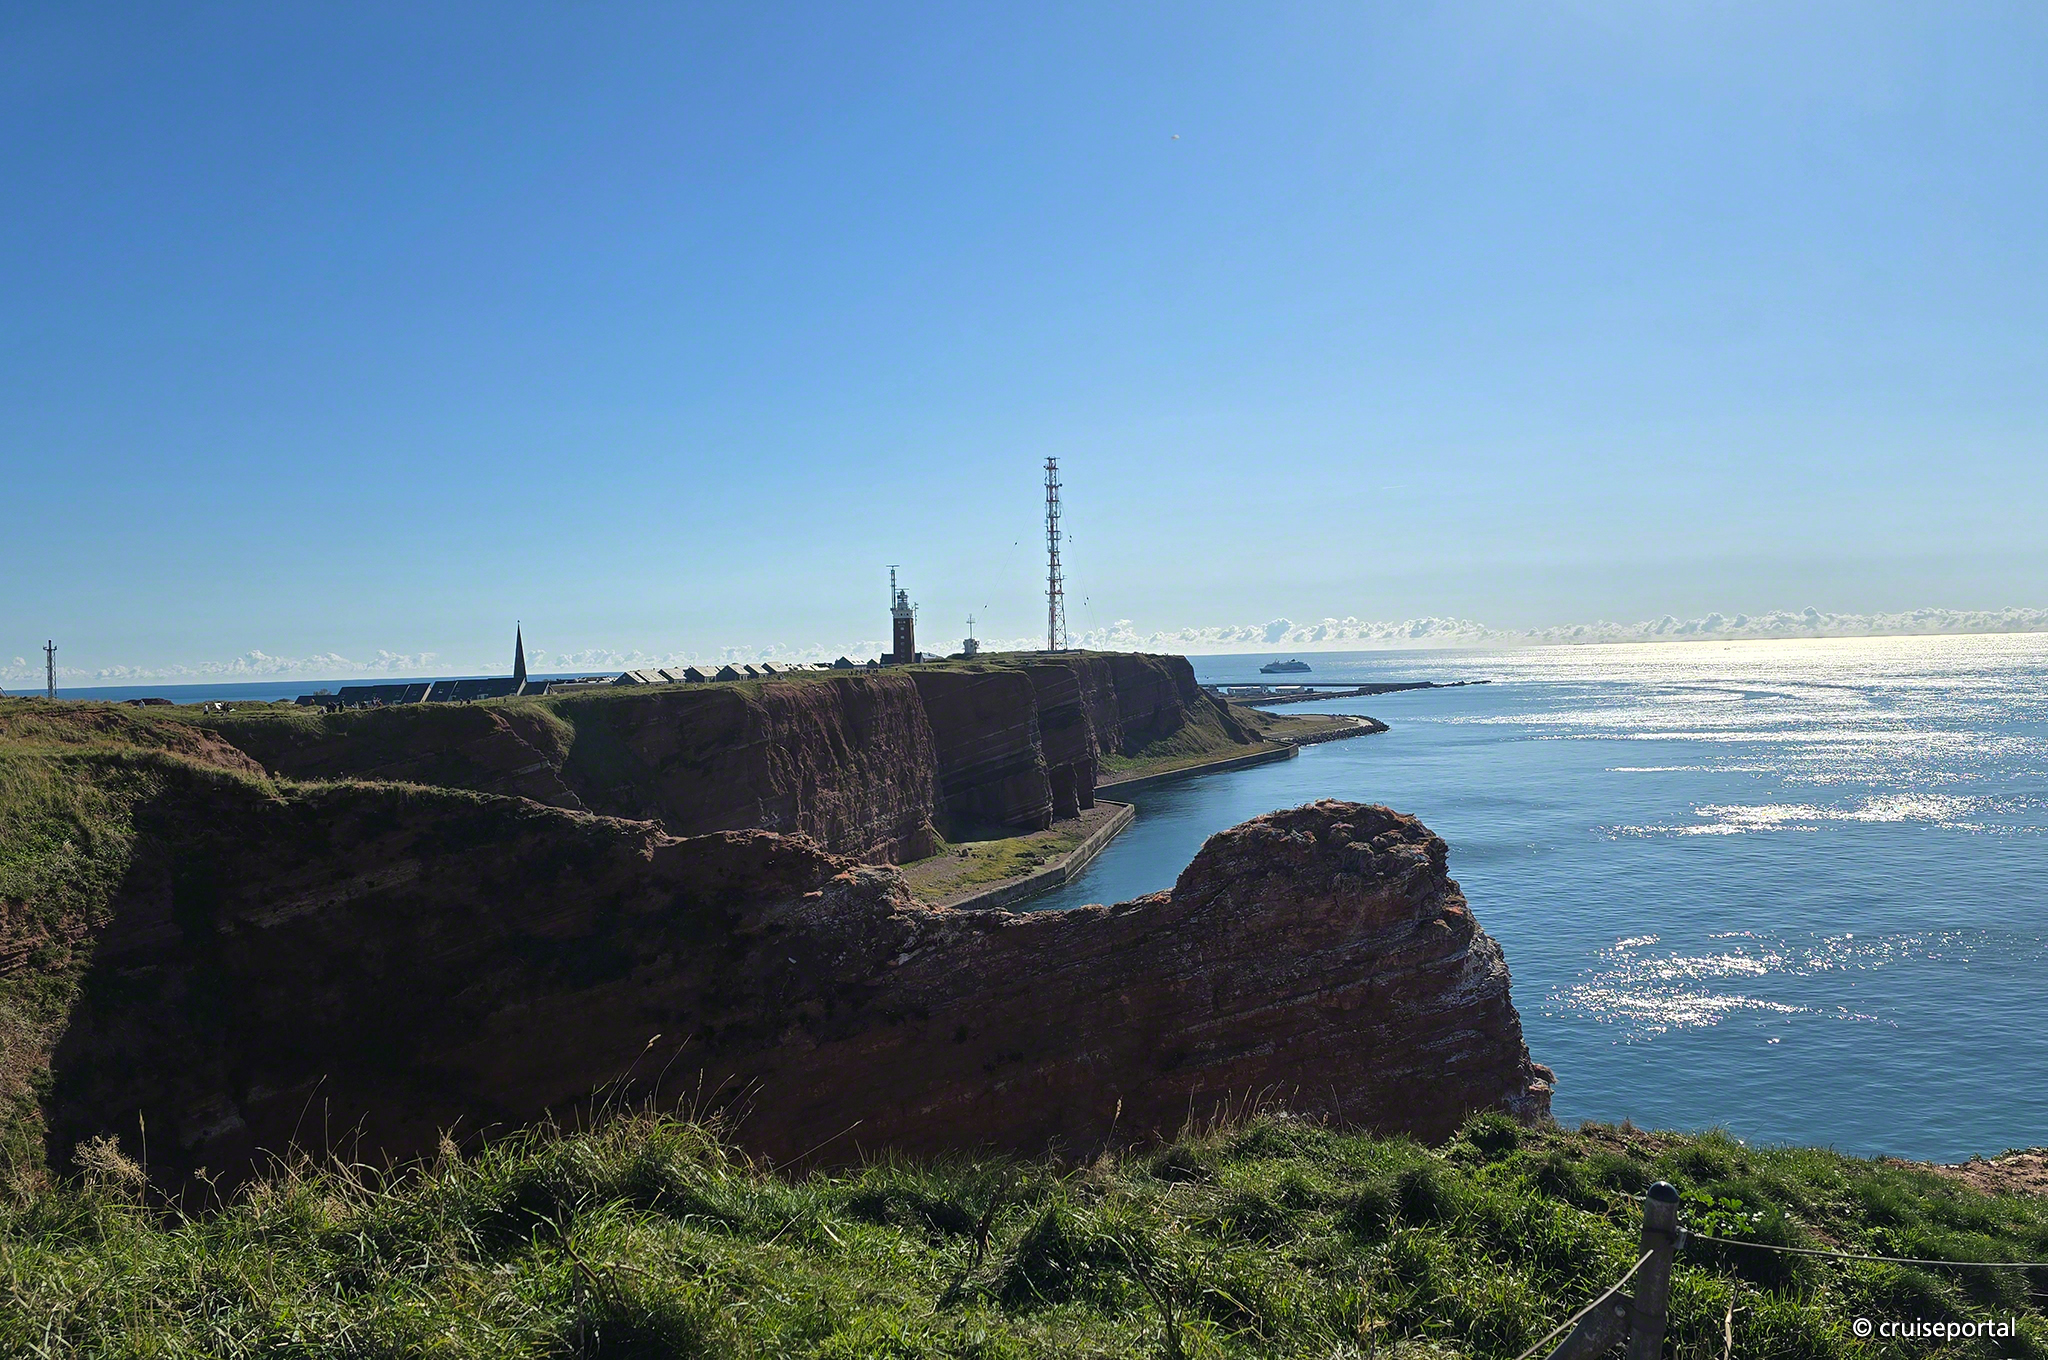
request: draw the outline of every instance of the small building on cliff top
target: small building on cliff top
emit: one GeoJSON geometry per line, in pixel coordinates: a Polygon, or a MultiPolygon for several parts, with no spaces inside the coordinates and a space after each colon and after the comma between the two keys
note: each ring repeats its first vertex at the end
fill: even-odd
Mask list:
{"type": "Polygon", "coordinates": [[[387,706],[428,702],[467,702],[545,691],[545,682],[529,686],[523,647],[523,627],[516,624],[513,672],[510,677],[482,678],[342,686],[333,695],[322,691],[297,697],[298,705],[337,709],[387,706]]]}

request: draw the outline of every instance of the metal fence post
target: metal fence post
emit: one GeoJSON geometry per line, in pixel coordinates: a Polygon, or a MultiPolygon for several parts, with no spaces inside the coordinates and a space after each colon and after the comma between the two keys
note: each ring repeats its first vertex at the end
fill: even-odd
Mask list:
{"type": "Polygon", "coordinates": [[[1659,1181],[1650,1186],[1644,1198],[1640,1251],[1650,1254],[1638,1273],[1626,1354],[1627,1360],[1659,1360],[1666,1324],[1670,1278],[1677,1239],[1678,1192],[1670,1183],[1659,1181]]]}

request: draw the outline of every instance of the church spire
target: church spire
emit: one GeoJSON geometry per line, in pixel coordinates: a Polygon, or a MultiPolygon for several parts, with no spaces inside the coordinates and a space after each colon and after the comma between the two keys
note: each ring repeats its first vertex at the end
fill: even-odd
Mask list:
{"type": "Polygon", "coordinates": [[[523,687],[527,677],[527,670],[523,647],[523,632],[518,624],[515,624],[515,659],[513,673],[513,680],[523,687]]]}

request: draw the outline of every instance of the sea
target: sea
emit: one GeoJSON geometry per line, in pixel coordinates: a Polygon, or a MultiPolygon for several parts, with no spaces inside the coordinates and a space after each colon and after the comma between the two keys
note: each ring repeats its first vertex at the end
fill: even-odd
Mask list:
{"type": "Polygon", "coordinates": [[[1582,646],[1503,651],[1311,653],[1312,675],[1261,677],[1268,655],[1193,657],[1204,682],[1464,680],[1489,683],[1293,705],[1275,711],[1372,714],[1390,731],[1306,748],[1293,760],[1193,777],[1134,795],[1139,817],[1076,882],[1032,905],[1053,910],[1167,888],[1209,835],[1264,812],[1325,797],[1379,802],[1418,816],[1449,843],[1451,865],[1481,925],[1503,944],[1531,1052],[1556,1072],[1556,1117],[1692,1130],[1719,1127],[1742,1139],[1946,1161],[2048,1143],[2048,634],[1961,637],[1582,646]]]}

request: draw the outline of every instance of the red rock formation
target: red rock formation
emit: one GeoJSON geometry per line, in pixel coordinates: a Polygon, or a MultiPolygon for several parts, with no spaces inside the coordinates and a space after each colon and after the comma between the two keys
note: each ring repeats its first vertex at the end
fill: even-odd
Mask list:
{"type": "Polygon", "coordinates": [[[1257,1095],[1343,1124],[1442,1138],[1475,1109],[1501,1108],[1525,1117],[1547,1116],[1551,1074],[1529,1060],[1499,945],[1479,929],[1446,866],[1446,845],[1413,819],[1380,807],[1328,801],[1259,818],[1211,838],[1170,891],[1114,906],[1041,913],[891,913],[901,939],[881,978],[863,970],[811,995],[799,1023],[766,1048],[740,1015],[726,1018],[699,1063],[710,1083],[742,1084],[753,1093],[743,1138],[773,1156],[796,1155],[845,1127],[857,1144],[930,1153],[974,1143],[1027,1151],[1053,1145],[1084,1152],[1116,1136],[1171,1135],[1189,1113],[1257,1095]],[[830,1005],[847,988],[874,989],[860,1010],[830,1005]]]}
{"type": "Polygon", "coordinates": [[[829,850],[873,861],[898,862],[921,858],[936,849],[932,820],[936,807],[934,733],[912,684],[901,675],[827,677],[747,686],[717,685],[563,696],[551,705],[576,733],[562,775],[593,811],[656,821],[673,836],[754,828],[807,835],[829,850]]]}
{"type": "Polygon", "coordinates": [[[203,720],[276,776],[295,779],[368,779],[517,795],[559,807],[659,822],[673,836],[753,828],[807,834],[829,850],[874,861],[903,862],[932,852],[934,817],[945,816],[963,831],[997,826],[1035,831],[1091,805],[1100,755],[1136,756],[1152,744],[1191,732],[1210,744],[1255,742],[1222,703],[1201,692],[1184,657],[1075,653],[766,682],[762,684],[606,689],[487,705],[412,705],[324,714],[248,711],[203,720]]]}
{"type": "Polygon", "coordinates": [[[743,1109],[739,1140],[772,1158],[979,1146],[1073,1151],[1174,1130],[1188,1111],[1257,1095],[1348,1123],[1439,1137],[1475,1108],[1544,1113],[1548,1073],[1528,1061],[1498,946],[1476,928],[1435,836],[1386,808],[1328,802],[1264,817],[1212,838],[1168,894],[1063,913],[957,912],[914,905],[894,870],[860,867],[795,837],[755,831],[674,839],[652,826],[452,791],[355,785],[284,791],[191,770],[138,814],[138,853],[54,1061],[46,1114],[55,1156],[101,1130],[138,1142],[138,1114],[147,1120],[150,1170],[170,1183],[202,1166],[235,1179],[266,1149],[326,1141],[372,1160],[430,1152],[443,1128],[468,1134],[570,1112],[637,1062],[638,1093],[743,1109]]]}
{"type": "Polygon", "coordinates": [[[915,684],[934,737],[940,805],[958,829],[998,826],[1042,830],[1053,821],[1053,799],[1044,756],[1034,686],[1025,671],[1005,666],[968,668],[917,667],[907,672],[915,684]]]}
{"type": "Polygon", "coordinates": [[[218,722],[221,732],[278,776],[302,780],[347,778],[416,783],[522,796],[554,806],[658,822],[674,836],[754,828],[805,834],[837,853],[890,863],[918,858],[934,849],[935,764],[931,729],[910,681],[894,674],[837,676],[768,684],[616,689],[493,705],[415,705],[324,714],[236,713],[218,722]]]}
{"type": "Polygon", "coordinates": [[[1073,664],[1033,664],[1026,669],[1032,683],[1054,819],[1068,818],[1093,805],[1098,771],[1099,739],[1090,717],[1082,685],[1083,669],[1073,664]]]}
{"type": "Polygon", "coordinates": [[[1226,704],[1201,691],[1186,657],[1132,653],[1091,653],[1061,660],[1075,667],[1101,754],[1133,755],[1195,723],[1216,726],[1232,741],[1249,744],[1258,738],[1237,721],[1226,704]]]}
{"type": "Polygon", "coordinates": [[[1140,654],[1077,653],[1016,658],[992,657],[977,666],[915,669],[912,673],[934,732],[942,812],[967,826],[1003,825],[1036,830],[1091,805],[1101,755],[1134,756],[1185,733],[1209,744],[1252,744],[1259,739],[1232,716],[1227,705],[1201,691],[1186,658],[1140,654]]]}

